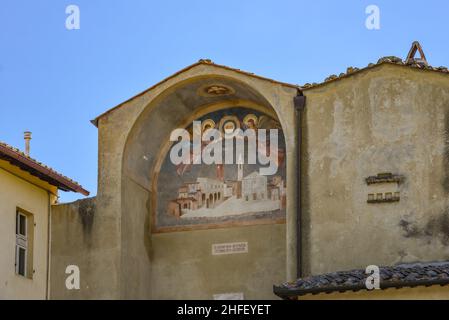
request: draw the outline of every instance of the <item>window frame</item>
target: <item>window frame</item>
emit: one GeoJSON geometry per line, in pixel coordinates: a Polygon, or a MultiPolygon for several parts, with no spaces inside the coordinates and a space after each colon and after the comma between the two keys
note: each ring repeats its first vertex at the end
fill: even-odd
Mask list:
{"type": "Polygon", "coordinates": [[[33,258],[34,244],[35,220],[33,214],[19,207],[16,207],[15,232],[15,273],[17,276],[26,278],[32,280],[34,275],[34,262],[33,264],[34,256],[33,258]],[[20,254],[21,250],[25,251],[24,252],[23,261],[23,269],[21,263],[20,254]],[[23,228],[24,234],[21,232],[23,228]],[[21,268],[23,271],[21,273],[21,268]],[[24,223],[22,226],[22,222],[24,223]]]}
{"type": "Polygon", "coordinates": [[[27,271],[28,255],[28,225],[29,221],[28,215],[21,211],[22,210],[16,209],[16,236],[15,251],[16,255],[15,264],[15,271],[18,276],[28,277],[27,271]],[[21,272],[20,248],[24,251],[23,274],[21,272]],[[24,228],[25,234],[21,234],[22,227],[24,228]],[[23,217],[23,222],[21,218],[21,217],[23,217]],[[22,222],[25,224],[22,226],[22,222]]]}

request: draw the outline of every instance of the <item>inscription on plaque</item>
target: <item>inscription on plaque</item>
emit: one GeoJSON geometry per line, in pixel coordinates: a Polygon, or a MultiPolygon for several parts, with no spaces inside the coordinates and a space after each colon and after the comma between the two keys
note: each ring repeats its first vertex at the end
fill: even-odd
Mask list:
{"type": "Polygon", "coordinates": [[[213,297],[214,300],[244,300],[244,296],[243,293],[224,293],[222,294],[214,294],[213,297]]]}
{"type": "Polygon", "coordinates": [[[212,255],[223,255],[230,254],[243,253],[247,253],[248,251],[248,243],[246,242],[238,242],[234,243],[212,244],[212,255]]]}

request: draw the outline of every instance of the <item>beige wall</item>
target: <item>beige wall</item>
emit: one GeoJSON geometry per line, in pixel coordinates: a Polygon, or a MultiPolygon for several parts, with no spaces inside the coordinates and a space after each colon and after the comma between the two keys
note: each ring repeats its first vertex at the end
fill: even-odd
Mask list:
{"type": "Polygon", "coordinates": [[[273,284],[284,281],[286,256],[285,243],[285,224],[242,227],[154,234],[150,234],[148,209],[146,205],[148,200],[148,193],[141,187],[128,180],[126,191],[126,202],[130,204],[129,217],[122,220],[122,298],[147,299],[212,299],[214,294],[233,293],[243,293],[244,299],[277,299],[272,290],[273,284]],[[232,242],[248,242],[248,253],[234,254],[220,256],[212,254],[212,245],[232,242]]]}
{"type": "MultiPolygon", "coordinates": [[[[99,119],[99,172],[96,205],[88,233],[84,229],[78,203],[57,206],[53,207],[52,232],[53,267],[52,272],[52,299],[84,299],[88,298],[137,299],[181,298],[188,299],[211,299],[213,294],[242,292],[246,298],[275,298],[272,292],[272,284],[296,277],[295,186],[295,166],[294,116],[293,99],[297,89],[208,65],[199,65],[170,79],[149,91],[133,99],[99,119]],[[160,234],[151,234],[151,199],[153,194],[152,181],[156,165],[154,156],[159,153],[171,130],[186,121],[205,106],[188,104],[194,99],[189,98],[179,99],[195,92],[182,87],[214,76],[232,82],[236,88],[245,88],[245,93],[240,99],[270,108],[278,117],[285,131],[287,150],[287,224],[280,224],[191,231],[160,234]],[[249,253],[218,257],[211,255],[211,246],[215,243],[248,241],[249,253]],[[61,271],[68,262],[79,265],[81,273],[81,289],[77,292],[62,289],[64,275],[61,271]],[[172,100],[161,103],[167,97],[172,100]]],[[[229,106],[247,106],[239,101],[228,101],[229,106]]]]}
{"type": "Polygon", "coordinates": [[[48,220],[50,199],[47,191],[27,181],[0,168],[0,250],[1,254],[0,265],[0,299],[45,299],[47,288],[47,258],[48,236],[48,220]],[[33,266],[34,272],[32,280],[15,274],[15,246],[16,236],[15,232],[16,220],[16,208],[18,207],[33,214],[35,223],[34,232],[33,266]]]}
{"type": "Polygon", "coordinates": [[[152,238],[153,248],[152,256],[151,297],[157,299],[212,299],[214,294],[235,293],[243,293],[244,299],[278,299],[273,293],[273,284],[283,282],[285,278],[285,225],[266,225],[239,228],[207,230],[154,235],[152,238]],[[248,253],[217,256],[211,255],[211,248],[213,243],[228,243],[231,242],[248,242],[248,253]]]}
{"type": "MultiPolygon", "coordinates": [[[[161,96],[145,106],[139,104],[135,101],[117,110],[118,113],[130,113],[133,108],[138,108],[142,111],[133,124],[132,129],[127,136],[123,157],[121,204],[122,208],[121,223],[121,298],[179,299],[211,299],[214,294],[242,292],[245,298],[254,299],[268,299],[276,298],[272,292],[272,285],[287,278],[287,232],[285,224],[278,225],[274,224],[261,226],[222,228],[151,234],[151,214],[153,209],[152,202],[159,188],[163,188],[163,181],[157,181],[158,157],[172,130],[189,123],[200,114],[209,112],[215,108],[235,106],[248,107],[255,104],[278,116],[288,137],[286,143],[291,151],[294,140],[293,126],[285,125],[294,121],[293,113],[292,98],[297,92],[293,89],[285,89],[278,85],[229,73],[222,73],[222,70],[212,68],[208,70],[197,69],[187,80],[183,79],[173,87],[169,87],[161,96]],[[215,82],[224,83],[234,88],[239,96],[239,102],[198,99],[196,88],[215,82]],[[213,256],[210,249],[214,243],[248,242],[249,253],[220,256],[213,256]],[[214,72],[206,77],[197,77],[209,71],[214,72]],[[184,99],[178,99],[182,95],[184,99]],[[143,155],[147,156],[145,161],[143,155]]],[[[123,117],[113,113],[100,120],[100,131],[109,135],[116,122],[123,122],[123,117]]],[[[293,169],[294,161],[289,153],[287,160],[288,171],[293,169]]],[[[294,188],[291,184],[294,179],[286,178],[290,193],[294,188]]],[[[293,198],[290,199],[287,215],[292,214],[293,198]]]]}
{"type": "MultiPolygon", "coordinates": [[[[207,65],[199,65],[174,77],[131,100],[99,119],[99,172],[98,195],[87,219],[80,207],[92,207],[89,201],[54,207],[52,247],[54,251],[52,277],[52,299],[70,298],[191,298],[208,299],[212,294],[226,291],[243,292],[246,298],[273,298],[271,285],[296,278],[296,185],[295,132],[296,128],[293,100],[296,89],[207,65]],[[184,85],[214,77],[222,77],[248,88],[245,98],[276,112],[285,132],[287,149],[287,224],[150,234],[153,191],[153,174],[156,166],[154,157],[158,155],[167,132],[194,116],[204,106],[191,104],[190,90],[182,90],[184,85]],[[214,258],[209,254],[211,243],[249,241],[249,254],[214,258]],[[82,288],[79,292],[69,292],[62,287],[64,277],[62,271],[68,263],[80,265],[82,288]]],[[[303,169],[303,260],[305,275],[366,267],[371,264],[390,265],[403,262],[449,260],[449,158],[449,81],[447,75],[395,65],[380,65],[342,80],[306,90],[307,104],[304,116],[303,169]],[[405,175],[405,182],[399,185],[367,186],[364,179],[381,171],[405,175]],[[368,194],[384,188],[388,191],[401,191],[401,202],[392,204],[366,204],[368,194]]]]}
{"type": "Polygon", "coordinates": [[[306,275],[361,268],[372,264],[383,265],[420,261],[449,260],[449,254],[449,139],[449,75],[392,65],[381,65],[348,78],[304,91],[308,101],[305,113],[304,144],[304,222],[303,236],[304,246],[304,260],[306,275]],[[405,175],[405,182],[399,185],[389,184],[368,187],[364,178],[383,172],[405,175]],[[392,191],[397,190],[402,194],[399,203],[367,204],[367,195],[377,190],[392,191]]]}
{"type": "MultiPolygon", "coordinates": [[[[61,204],[52,206],[52,233],[51,250],[52,254],[50,287],[51,289],[50,299],[87,299],[92,297],[101,298],[106,298],[106,296],[100,296],[102,286],[108,286],[108,280],[117,276],[104,265],[96,266],[92,264],[96,250],[108,252],[109,240],[102,241],[97,235],[93,233],[93,228],[97,223],[107,230],[111,227],[95,218],[95,212],[96,198],[89,198],[69,204],[61,204]],[[68,276],[65,272],[68,265],[75,265],[79,267],[80,275],[80,290],[67,290],[65,282],[68,276]],[[96,273],[91,271],[93,269],[98,270],[100,267],[103,276],[100,278],[96,278],[96,273]]],[[[108,293],[112,296],[114,292],[108,293]]]]}
{"type": "Polygon", "coordinates": [[[449,300],[449,287],[447,286],[434,285],[429,287],[422,286],[410,288],[399,288],[401,289],[392,288],[381,290],[371,290],[373,291],[362,290],[355,292],[350,291],[341,293],[337,292],[328,294],[324,293],[314,295],[310,294],[299,297],[299,300],[449,300]]]}

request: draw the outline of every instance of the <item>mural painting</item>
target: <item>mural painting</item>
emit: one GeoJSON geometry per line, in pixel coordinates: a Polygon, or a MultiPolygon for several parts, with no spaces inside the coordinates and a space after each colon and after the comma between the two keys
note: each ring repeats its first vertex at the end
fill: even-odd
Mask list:
{"type": "MultiPolygon", "coordinates": [[[[280,123],[266,114],[248,108],[233,108],[210,113],[196,120],[197,128],[192,123],[186,130],[192,138],[198,127],[202,137],[210,129],[216,129],[220,137],[211,141],[201,141],[201,148],[195,149],[189,141],[191,163],[174,164],[170,156],[170,151],[165,155],[158,178],[158,191],[154,213],[153,232],[163,232],[257,224],[280,223],[285,222],[286,192],[285,141],[280,123]],[[210,143],[219,143],[226,134],[226,138],[235,134],[232,157],[235,161],[230,164],[228,162],[209,164],[194,164],[210,143]],[[254,141],[259,153],[264,147],[267,155],[273,153],[276,169],[268,175],[261,169],[268,166],[258,159],[254,163],[250,159],[249,137],[237,135],[248,129],[252,129],[256,133],[254,141]],[[277,143],[273,144],[273,137],[268,134],[266,140],[260,139],[259,131],[277,132],[277,143]],[[245,152],[238,152],[237,139],[242,139],[245,152]],[[275,154],[270,147],[270,142],[275,148],[275,154]]],[[[225,156],[225,143],[222,143],[223,159],[225,156]]],[[[175,142],[170,147],[174,148],[175,142]]]]}

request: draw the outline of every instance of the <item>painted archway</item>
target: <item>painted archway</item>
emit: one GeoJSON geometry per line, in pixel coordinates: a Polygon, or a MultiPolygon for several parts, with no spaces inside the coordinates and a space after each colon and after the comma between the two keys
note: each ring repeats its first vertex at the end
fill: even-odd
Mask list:
{"type": "Polygon", "coordinates": [[[152,228],[153,232],[167,232],[277,223],[285,223],[286,192],[285,140],[279,121],[263,112],[241,106],[222,109],[207,113],[197,118],[182,131],[190,137],[187,141],[176,142],[170,141],[169,146],[164,146],[162,153],[158,156],[152,185],[153,195],[151,211],[153,220],[152,228]],[[275,148],[270,159],[274,171],[270,174],[261,174],[262,170],[261,158],[262,146],[267,150],[263,151],[270,156],[270,150],[275,148]],[[203,157],[211,146],[218,149],[221,154],[219,161],[213,164],[204,164],[203,157]],[[188,163],[173,164],[172,157],[176,155],[175,149],[188,147],[188,163]],[[196,132],[198,141],[206,130],[214,130],[219,139],[211,141],[201,141],[196,149],[194,141],[196,132]],[[249,161],[248,148],[251,143],[259,149],[252,162],[249,161]],[[244,148],[242,163],[238,164],[237,147],[238,142],[244,148]],[[269,140],[270,134],[276,137],[270,149],[269,140]],[[271,197],[275,194],[281,195],[276,198],[271,197]],[[227,141],[225,130],[229,136],[227,141]],[[258,134],[263,137],[258,140],[258,134]]]}
{"type": "MultiPolygon", "coordinates": [[[[225,224],[206,223],[187,228],[164,229],[165,233],[152,233],[155,229],[155,216],[161,184],[167,184],[167,176],[162,180],[164,160],[171,146],[169,139],[171,131],[176,128],[187,128],[194,119],[206,120],[207,116],[232,110],[246,110],[244,116],[251,114],[269,117],[280,124],[276,111],[261,93],[250,86],[236,79],[213,75],[208,75],[185,80],[171,87],[162,93],[148,105],[137,120],[127,139],[123,158],[121,231],[122,237],[122,274],[132,273],[134,277],[122,276],[122,289],[126,297],[171,298],[187,298],[210,299],[215,294],[242,292],[245,298],[272,298],[272,284],[285,280],[286,246],[285,213],[281,214],[275,219],[265,219],[263,224],[257,223],[257,219],[242,221],[231,219],[225,224]],[[214,255],[211,250],[214,244],[247,243],[247,251],[240,254],[214,255]],[[225,94],[215,94],[210,92],[220,92],[220,88],[229,89],[225,94]],[[183,287],[173,288],[182,282],[183,287]],[[236,267],[240,272],[231,272],[236,267]]],[[[206,199],[206,207],[215,208],[219,201],[219,192],[203,192],[198,199],[206,199]]],[[[192,208],[192,202],[185,201],[180,204],[186,211],[192,208]]],[[[266,192],[256,194],[256,200],[261,196],[271,199],[266,192]]]]}

